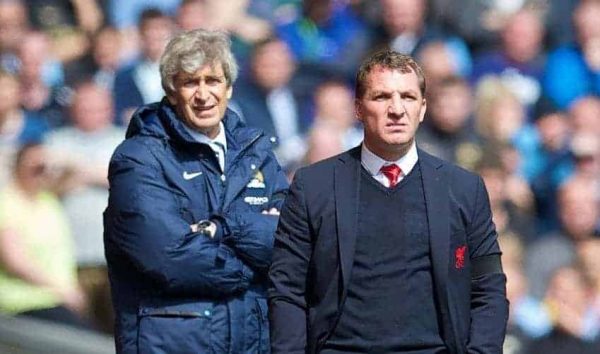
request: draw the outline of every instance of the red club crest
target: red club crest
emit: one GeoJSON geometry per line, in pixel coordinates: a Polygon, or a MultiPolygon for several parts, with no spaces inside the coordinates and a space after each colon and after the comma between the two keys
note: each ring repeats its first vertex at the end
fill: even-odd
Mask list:
{"type": "Polygon", "coordinates": [[[461,269],[464,267],[465,259],[465,255],[467,248],[466,244],[462,246],[458,247],[455,251],[455,268],[457,269],[461,269]]]}

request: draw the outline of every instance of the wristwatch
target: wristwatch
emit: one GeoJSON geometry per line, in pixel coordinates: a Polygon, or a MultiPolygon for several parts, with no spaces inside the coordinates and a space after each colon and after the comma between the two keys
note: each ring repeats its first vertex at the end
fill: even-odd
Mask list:
{"type": "Polygon", "coordinates": [[[214,238],[216,234],[217,229],[217,225],[213,222],[209,220],[203,220],[199,222],[190,226],[193,232],[198,232],[202,234],[211,238],[214,238]]]}

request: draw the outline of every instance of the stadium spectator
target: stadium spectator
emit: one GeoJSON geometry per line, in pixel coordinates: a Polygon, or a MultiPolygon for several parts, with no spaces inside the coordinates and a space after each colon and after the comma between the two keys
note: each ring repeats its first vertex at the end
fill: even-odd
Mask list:
{"type": "Polygon", "coordinates": [[[35,112],[43,116],[51,127],[57,127],[65,124],[63,109],[64,102],[61,101],[60,88],[63,84],[64,74],[61,63],[54,59],[51,52],[50,43],[47,35],[42,32],[36,31],[30,31],[25,34],[20,43],[17,51],[19,63],[18,70],[18,74],[21,84],[20,103],[25,110],[35,112]]]}
{"type": "Polygon", "coordinates": [[[465,67],[463,61],[458,57],[456,52],[452,49],[452,45],[442,40],[433,40],[424,44],[417,54],[417,58],[428,78],[428,88],[434,90],[438,83],[447,77],[453,76],[466,77],[469,73],[469,68],[465,67]]]}
{"type": "Polygon", "coordinates": [[[588,95],[600,95],[600,28],[597,21],[600,16],[600,2],[593,0],[582,0],[578,5],[573,15],[573,19],[576,35],[576,42],[559,47],[549,54],[543,81],[543,88],[547,96],[551,98],[561,109],[566,109],[578,98],[588,95]]]}
{"type": "Polygon", "coordinates": [[[342,151],[355,147],[360,144],[363,138],[363,130],[357,127],[358,122],[353,109],[354,96],[352,91],[347,84],[342,81],[331,79],[323,82],[316,89],[314,97],[314,116],[313,121],[315,125],[321,123],[326,122],[335,126],[341,132],[342,146],[342,151]]]}
{"type": "Polygon", "coordinates": [[[534,121],[537,137],[533,148],[523,155],[522,173],[531,186],[535,197],[537,225],[538,233],[543,234],[559,228],[556,193],[559,187],[572,175],[574,167],[573,157],[569,147],[569,141],[571,136],[569,119],[565,113],[557,108],[550,100],[544,98],[536,104],[535,113],[536,120],[534,121]]]}
{"type": "Polygon", "coordinates": [[[47,145],[52,157],[50,159],[61,172],[62,178],[60,189],[64,208],[73,236],[80,283],[86,292],[90,301],[90,316],[97,322],[98,326],[109,333],[112,329],[112,308],[110,301],[108,278],[104,253],[102,213],[106,207],[108,196],[108,164],[112,153],[125,136],[125,131],[111,124],[114,119],[112,98],[109,91],[91,82],[79,84],[75,89],[70,109],[71,126],[56,130],[48,134],[47,145]]]}
{"type": "Polygon", "coordinates": [[[333,0],[304,0],[302,4],[302,16],[289,23],[280,25],[276,29],[277,33],[289,46],[296,60],[302,65],[301,70],[307,76],[314,75],[318,76],[323,72],[332,72],[348,78],[352,78],[360,62],[368,49],[369,43],[369,35],[366,26],[353,12],[347,4],[337,3],[333,0]]]}
{"type": "Polygon", "coordinates": [[[307,138],[307,150],[303,160],[304,164],[309,165],[336,155],[344,151],[345,149],[343,145],[343,133],[332,121],[318,121],[311,128],[307,138]]]}
{"type": "Polygon", "coordinates": [[[77,283],[75,260],[67,221],[59,201],[47,188],[48,178],[46,161],[48,156],[43,146],[38,144],[25,144],[16,155],[12,182],[3,188],[0,197],[0,312],[7,314],[34,317],[85,328],[88,326],[82,318],[86,308],[85,296],[77,283]]]}
{"type": "Polygon", "coordinates": [[[52,42],[52,51],[56,59],[62,62],[66,62],[78,59],[84,56],[89,48],[89,42],[87,36],[96,32],[104,24],[104,16],[102,10],[102,5],[105,1],[93,0],[26,0],[27,7],[32,27],[47,34],[52,42]]]}
{"type": "Polygon", "coordinates": [[[277,137],[278,141],[276,152],[278,159],[284,168],[297,164],[304,154],[305,150],[303,135],[310,125],[306,118],[304,101],[294,80],[295,64],[287,44],[279,39],[273,37],[259,43],[255,47],[250,64],[251,72],[250,77],[240,80],[234,87],[236,94],[233,100],[246,123],[250,126],[259,128],[271,136],[277,137]]]}
{"type": "Polygon", "coordinates": [[[590,294],[590,285],[589,281],[578,267],[567,265],[557,269],[553,274],[546,293],[545,300],[554,320],[553,330],[547,335],[537,340],[533,341],[527,353],[534,354],[544,353],[553,354],[570,354],[574,353],[591,354],[600,352],[600,345],[596,338],[598,331],[598,319],[591,309],[590,294]]]}
{"type": "Polygon", "coordinates": [[[81,83],[91,79],[97,84],[111,91],[113,90],[116,73],[122,63],[122,37],[119,31],[113,27],[104,27],[91,37],[91,46],[90,53],[81,59],[70,62],[65,65],[65,84],[70,87],[74,87],[81,83]]]}
{"type": "Polygon", "coordinates": [[[572,133],[591,133],[600,136],[600,97],[591,95],[582,97],[574,101],[573,102],[568,111],[569,117],[569,122],[571,127],[572,133]]]}
{"type": "MultiPolygon", "coordinates": [[[[539,139],[534,126],[528,122],[525,109],[514,93],[496,76],[488,76],[477,85],[475,96],[476,101],[475,116],[475,125],[479,133],[486,142],[492,144],[498,143],[502,145],[507,144],[514,146],[521,159],[526,159],[536,147],[539,139]]],[[[523,170],[525,161],[521,160],[517,171],[520,176],[525,177],[523,170]]]]}
{"type": "Polygon", "coordinates": [[[538,338],[546,334],[550,331],[552,324],[551,320],[541,301],[532,297],[529,293],[528,285],[528,281],[523,272],[522,258],[524,253],[524,247],[517,235],[499,232],[499,236],[498,241],[503,252],[503,268],[507,276],[507,296],[511,304],[509,314],[509,318],[506,336],[503,349],[505,354],[525,354],[532,338],[538,338]]]}
{"type": "Polygon", "coordinates": [[[174,24],[171,18],[157,9],[151,8],[143,11],[140,17],[138,25],[140,42],[140,57],[118,71],[115,78],[113,91],[116,113],[116,123],[126,125],[134,111],[141,105],[161,100],[164,94],[160,79],[158,67],[160,57],[174,29],[174,24]]]}
{"type": "Polygon", "coordinates": [[[42,141],[44,135],[48,129],[46,121],[39,116],[31,112],[24,111],[19,105],[20,97],[20,83],[17,76],[7,72],[0,70],[0,188],[4,186],[9,179],[14,154],[22,144],[42,141]]]}
{"type": "Polygon", "coordinates": [[[182,0],[177,10],[175,17],[175,21],[178,28],[185,31],[202,28],[206,28],[208,21],[208,12],[206,8],[206,0],[182,0]]]}
{"type": "Polygon", "coordinates": [[[471,81],[476,85],[479,80],[487,75],[498,75],[502,81],[519,99],[524,106],[529,109],[537,102],[541,94],[541,82],[544,66],[543,46],[544,30],[540,12],[529,9],[523,9],[511,15],[508,19],[501,32],[501,49],[494,50],[475,57],[471,81]]]}
{"type": "Polygon", "coordinates": [[[150,8],[156,9],[163,13],[170,15],[175,14],[177,8],[182,0],[130,0],[126,1],[118,0],[102,0],[107,2],[107,16],[110,24],[125,32],[130,31],[136,32],[136,28],[139,24],[139,18],[142,16],[143,12],[150,8]]]}
{"type": "Polygon", "coordinates": [[[600,135],[583,132],[574,133],[570,142],[570,150],[573,155],[574,163],[574,172],[573,176],[575,176],[590,180],[594,184],[594,188],[589,193],[596,193],[599,202],[600,200],[600,135]]]}
{"type": "MultiPolygon", "coordinates": [[[[430,1],[431,22],[441,25],[444,28],[456,33],[467,41],[474,54],[479,54],[495,47],[499,42],[499,33],[510,16],[521,9],[525,3],[525,0],[503,1],[475,0],[434,0],[430,1]]],[[[529,3],[541,5],[539,0],[527,0],[529,3]]]]}
{"type": "Polygon", "coordinates": [[[600,215],[600,205],[589,180],[578,178],[572,178],[559,188],[557,196],[559,219],[561,227],[559,231],[541,235],[528,249],[526,257],[526,272],[531,284],[531,294],[540,299],[545,292],[547,283],[554,272],[561,267],[571,264],[576,260],[575,248],[577,244],[594,236],[600,215]]]}
{"type": "Polygon", "coordinates": [[[421,48],[430,41],[444,41],[455,60],[459,63],[460,70],[469,71],[471,64],[471,59],[469,51],[466,45],[462,39],[455,36],[451,36],[439,27],[426,22],[427,10],[427,2],[424,0],[380,0],[382,26],[379,30],[379,36],[380,42],[375,44],[376,48],[380,49],[385,47],[406,54],[417,55],[421,48]]]}
{"type": "Polygon", "coordinates": [[[0,68],[6,71],[12,72],[16,72],[18,67],[17,49],[23,37],[28,29],[28,13],[23,0],[2,0],[0,3],[0,68]]]}
{"type": "Polygon", "coordinates": [[[227,1],[215,0],[204,0],[206,12],[206,24],[204,28],[221,30],[228,33],[232,41],[232,50],[237,59],[242,65],[248,61],[254,44],[266,40],[272,33],[272,26],[264,20],[248,13],[250,1],[246,0],[231,0],[227,1]]]}
{"type": "Polygon", "coordinates": [[[429,90],[427,115],[417,134],[417,138],[421,147],[428,152],[447,161],[455,163],[472,170],[482,154],[480,141],[473,127],[473,99],[470,87],[466,81],[456,76],[452,76],[441,80],[436,86],[429,90]]]}
{"type": "Polygon", "coordinates": [[[533,199],[532,192],[527,188],[517,188],[513,187],[515,177],[510,174],[502,160],[502,153],[503,147],[499,146],[487,146],[476,165],[475,169],[482,177],[488,191],[494,224],[501,240],[504,235],[518,239],[517,243],[526,245],[532,241],[536,235],[534,226],[532,201],[533,199]]]}

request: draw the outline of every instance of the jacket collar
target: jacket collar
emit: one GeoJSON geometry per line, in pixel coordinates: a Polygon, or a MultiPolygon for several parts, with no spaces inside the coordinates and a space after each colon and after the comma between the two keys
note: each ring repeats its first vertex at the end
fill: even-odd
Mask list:
{"type": "MultiPolygon", "coordinates": [[[[143,106],[136,111],[127,129],[126,137],[129,138],[137,135],[152,136],[165,140],[170,140],[176,143],[187,145],[192,145],[202,144],[195,140],[185,128],[184,124],[178,117],[174,108],[165,96],[162,101],[143,106]]],[[[237,148],[244,147],[261,135],[260,130],[253,128],[246,127],[236,112],[228,107],[222,122],[225,128],[227,139],[228,147],[237,148]]]]}

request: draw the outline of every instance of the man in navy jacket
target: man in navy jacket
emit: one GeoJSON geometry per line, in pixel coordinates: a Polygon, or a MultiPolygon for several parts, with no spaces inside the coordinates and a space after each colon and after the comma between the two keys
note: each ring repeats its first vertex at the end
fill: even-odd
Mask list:
{"type": "Polygon", "coordinates": [[[272,153],[272,140],[259,130],[246,127],[227,105],[237,73],[237,67],[230,50],[230,41],[224,33],[201,30],[194,30],[177,35],[168,45],[161,59],[161,78],[167,96],[160,102],[143,107],[137,111],[129,126],[126,139],[115,151],[109,167],[110,197],[105,216],[105,248],[116,316],[115,339],[118,353],[248,353],[269,352],[269,343],[266,298],[266,278],[271,256],[278,211],[287,191],[287,181],[272,153]]]}
{"type": "Polygon", "coordinates": [[[417,148],[414,136],[426,110],[425,79],[419,66],[411,57],[391,51],[384,51],[375,54],[364,62],[357,75],[355,110],[364,127],[365,138],[362,145],[345,153],[297,171],[281,213],[270,273],[269,304],[273,353],[417,353],[421,354],[464,353],[501,353],[508,314],[505,284],[506,278],[501,269],[500,254],[486,190],[480,177],[432,156],[417,148]]]}

